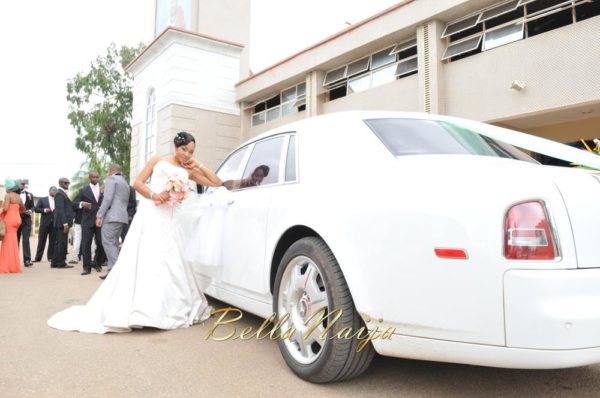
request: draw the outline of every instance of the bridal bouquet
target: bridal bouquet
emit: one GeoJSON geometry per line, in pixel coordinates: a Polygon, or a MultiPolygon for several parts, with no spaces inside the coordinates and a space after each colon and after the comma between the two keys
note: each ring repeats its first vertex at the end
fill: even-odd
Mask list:
{"type": "MultiPolygon", "coordinates": [[[[191,189],[189,180],[178,175],[171,175],[167,180],[165,187],[165,191],[169,192],[169,200],[165,203],[171,206],[180,203],[187,198],[191,189]]],[[[155,204],[160,204],[160,201],[155,204]]]]}

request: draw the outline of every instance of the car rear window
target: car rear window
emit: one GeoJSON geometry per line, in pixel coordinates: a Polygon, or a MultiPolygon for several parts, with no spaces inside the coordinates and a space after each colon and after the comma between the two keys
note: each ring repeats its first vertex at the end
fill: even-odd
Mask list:
{"type": "Polygon", "coordinates": [[[392,118],[384,118],[382,119],[369,119],[364,121],[394,156],[399,156],[425,154],[466,154],[510,158],[536,163],[534,159],[523,152],[512,146],[490,138],[456,124],[443,121],[416,119],[392,118]]]}

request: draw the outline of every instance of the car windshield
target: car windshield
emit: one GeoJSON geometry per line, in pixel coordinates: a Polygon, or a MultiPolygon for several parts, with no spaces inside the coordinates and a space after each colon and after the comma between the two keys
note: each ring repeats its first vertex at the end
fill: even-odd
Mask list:
{"type": "Polygon", "coordinates": [[[510,158],[535,163],[539,163],[523,152],[512,146],[493,139],[454,123],[445,121],[416,119],[394,118],[367,119],[365,122],[394,156],[399,156],[425,154],[466,154],[510,158]]]}

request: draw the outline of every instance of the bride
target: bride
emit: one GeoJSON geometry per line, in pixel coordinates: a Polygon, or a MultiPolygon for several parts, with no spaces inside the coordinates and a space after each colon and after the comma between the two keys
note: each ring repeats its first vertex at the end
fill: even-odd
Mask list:
{"type": "Polygon", "coordinates": [[[195,148],[195,138],[187,132],[181,132],[174,138],[175,156],[153,157],[138,175],[132,187],[146,199],[141,199],[138,209],[116,263],[106,279],[86,305],[73,306],[57,313],[48,320],[48,326],[62,330],[72,330],[91,333],[128,332],[131,328],[152,327],[163,329],[172,329],[188,326],[209,318],[212,310],[194,277],[193,271],[183,257],[183,249],[175,214],[179,210],[177,205],[169,206],[170,194],[165,189],[168,179],[174,177],[185,181],[189,179],[206,186],[220,186],[224,183],[211,171],[192,158],[195,148]],[[149,186],[144,182],[152,176],[149,186]]]}

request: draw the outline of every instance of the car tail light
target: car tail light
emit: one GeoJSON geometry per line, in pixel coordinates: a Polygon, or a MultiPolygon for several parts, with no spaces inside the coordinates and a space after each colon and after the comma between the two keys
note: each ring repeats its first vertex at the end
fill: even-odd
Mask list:
{"type": "Polygon", "coordinates": [[[514,205],[508,211],[505,218],[504,235],[505,233],[504,248],[504,254],[507,259],[528,260],[553,260],[558,256],[556,243],[554,238],[551,224],[543,202],[541,201],[531,201],[514,205]]]}

